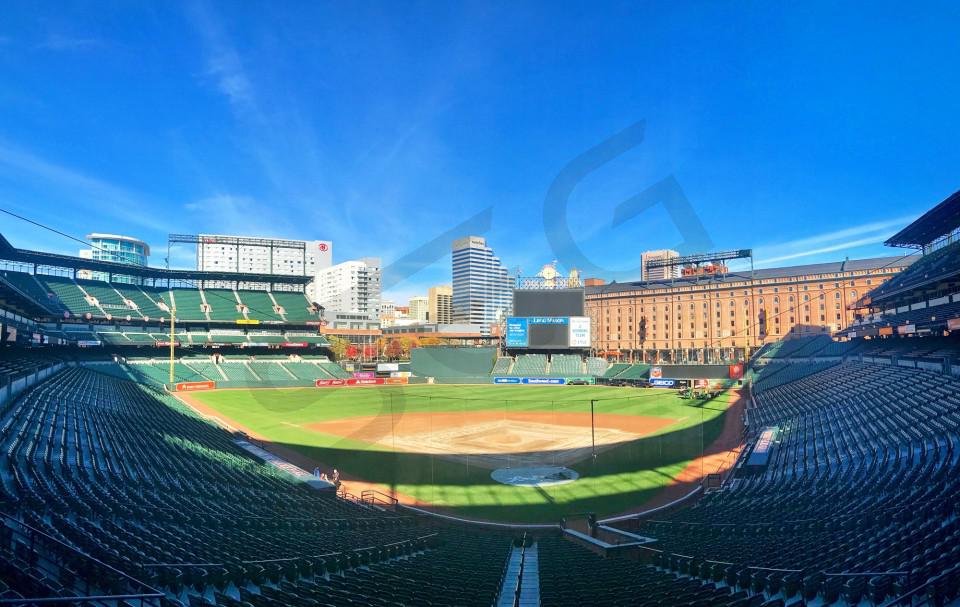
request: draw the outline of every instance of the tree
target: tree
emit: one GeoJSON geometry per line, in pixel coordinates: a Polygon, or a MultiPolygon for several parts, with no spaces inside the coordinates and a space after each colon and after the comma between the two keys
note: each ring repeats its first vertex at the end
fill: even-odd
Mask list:
{"type": "Polygon", "coordinates": [[[397,339],[392,339],[386,346],[384,354],[389,358],[395,360],[399,358],[403,355],[403,344],[397,339]]]}
{"type": "Polygon", "coordinates": [[[329,349],[333,353],[335,360],[343,359],[346,355],[349,344],[348,340],[335,336],[327,336],[330,343],[329,349]]]}

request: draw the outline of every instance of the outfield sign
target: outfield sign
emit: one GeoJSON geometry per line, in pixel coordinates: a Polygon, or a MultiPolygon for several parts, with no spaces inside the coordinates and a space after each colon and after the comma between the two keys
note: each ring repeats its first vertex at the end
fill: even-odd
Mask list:
{"type": "Polygon", "coordinates": [[[590,317],[569,317],[569,334],[568,343],[570,348],[589,348],[591,339],[590,328],[590,317]]]}
{"type": "Polygon", "coordinates": [[[315,380],[315,387],[341,387],[345,386],[349,387],[358,386],[385,385],[403,385],[409,383],[409,379],[405,377],[377,378],[373,377],[368,378],[362,377],[354,377],[343,379],[319,379],[315,380]]]}
{"type": "Polygon", "coordinates": [[[567,382],[567,378],[557,377],[493,377],[493,384],[507,384],[546,385],[563,385],[567,382]]]}
{"type": "Polygon", "coordinates": [[[508,348],[523,347],[527,347],[529,342],[528,327],[528,319],[523,317],[508,317],[506,324],[506,344],[508,348]]]}
{"type": "Polygon", "coordinates": [[[216,383],[213,381],[200,381],[198,382],[180,382],[175,385],[176,391],[191,391],[210,390],[216,388],[216,383]]]}
{"type": "Polygon", "coordinates": [[[653,378],[649,380],[652,387],[659,387],[670,388],[675,387],[676,383],[676,379],[658,378],[653,378]]]}
{"type": "Polygon", "coordinates": [[[523,377],[521,380],[523,384],[536,385],[562,385],[566,383],[566,379],[558,377],[523,377]]]}
{"type": "Polygon", "coordinates": [[[654,366],[650,368],[649,375],[650,379],[657,378],[662,378],[662,368],[659,366],[654,366]]]}

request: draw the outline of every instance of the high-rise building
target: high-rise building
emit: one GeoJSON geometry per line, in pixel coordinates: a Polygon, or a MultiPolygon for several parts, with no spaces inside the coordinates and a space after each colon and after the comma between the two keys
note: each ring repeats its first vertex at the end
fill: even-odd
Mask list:
{"type": "MultiPolygon", "coordinates": [[[[86,237],[93,247],[79,251],[79,256],[84,259],[112,262],[135,266],[146,266],[150,251],[149,245],[142,240],[127,236],[97,233],[86,235],[86,237]]],[[[109,277],[106,273],[80,269],[77,274],[77,278],[106,281],[109,277]]],[[[136,282],[133,277],[114,275],[112,281],[131,283],[136,282]]]]}
{"type": "Polygon", "coordinates": [[[428,315],[428,296],[415,296],[410,298],[409,303],[409,318],[416,322],[426,322],[428,315]]]}
{"type": "Polygon", "coordinates": [[[255,237],[200,234],[197,249],[197,269],[203,271],[235,272],[308,276],[332,265],[332,242],[317,240],[312,241],[255,237]]]}
{"type": "Polygon", "coordinates": [[[512,306],[512,296],[513,284],[507,270],[482,237],[470,236],[453,241],[452,248],[452,307],[454,322],[476,325],[488,329],[510,313],[512,306]]]}
{"type": "Polygon", "coordinates": [[[678,266],[668,266],[652,268],[648,268],[648,262],[655,260],[659,261],[676,258],[680,256],[678,252],[673,250],[654,250],[641,253],[642,280],[662,280],[672,278],[677,278],[681,276],[681,268],[678,266]]]}
{"type": "Polygon", "coordinates": [[[379,258],[370,257],[341,263],[318,271],[316,276],[314,288],[316,301],[328,311],[358,315],[368,319],[379,320],[381,292],[381,262],[379,258]]]}
{"type": "Polygon", "coordinates": [[[427,322],[430,324],[452,324],[453,320],[452,309],[452,287],[449,285],[440,285],[429,288],[428,292],[428,309],[427,322]]]}

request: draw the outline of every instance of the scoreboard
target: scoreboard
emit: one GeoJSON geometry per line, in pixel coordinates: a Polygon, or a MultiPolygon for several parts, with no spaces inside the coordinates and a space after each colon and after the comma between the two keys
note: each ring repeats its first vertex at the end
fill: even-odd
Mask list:
{"type": "Polygon", "coordinates": [[[585,315],[584,288],[557,288],[555,289],[515,289],[513,296],[513,316],[508,317],[506,323],[506,347],[511,349],[520,348],[551,350],[574,349],[586,349],[590,347],[590,318],[585,315]]]}
{"type": "Polygon", "coordinates": [[[564,317],[535,316],[531,317],[508,317],[506,323],[506,348],[555,349],[585,349],[590,347],[590,318],[581,316],[575,317],[564,317]]]}

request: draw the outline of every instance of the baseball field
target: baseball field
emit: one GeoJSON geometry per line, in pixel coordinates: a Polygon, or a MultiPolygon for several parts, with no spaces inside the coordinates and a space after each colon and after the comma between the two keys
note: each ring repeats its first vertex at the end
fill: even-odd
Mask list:
{"type": "Polygon", "coordinates": [[[269,449],[308,470],[340,471],[347,491],[358,495],[366,488],[397,496],[400,501],[465,517],[510,522],[557,522],[561,517],[588,512],[607,516],[659,503],[688,491],[701,477],[731,464],[740,436],[741,418],[738,392],[730,390],[713,399],[683,399],[673,390],[577,386],[410,385],[404,386],[278,389],[232,389],[179,395],[201,413],[265,442],[269,449]],[[563,471],[562,482],[517,486],[526,470],[545,468],[563,471]]]}

